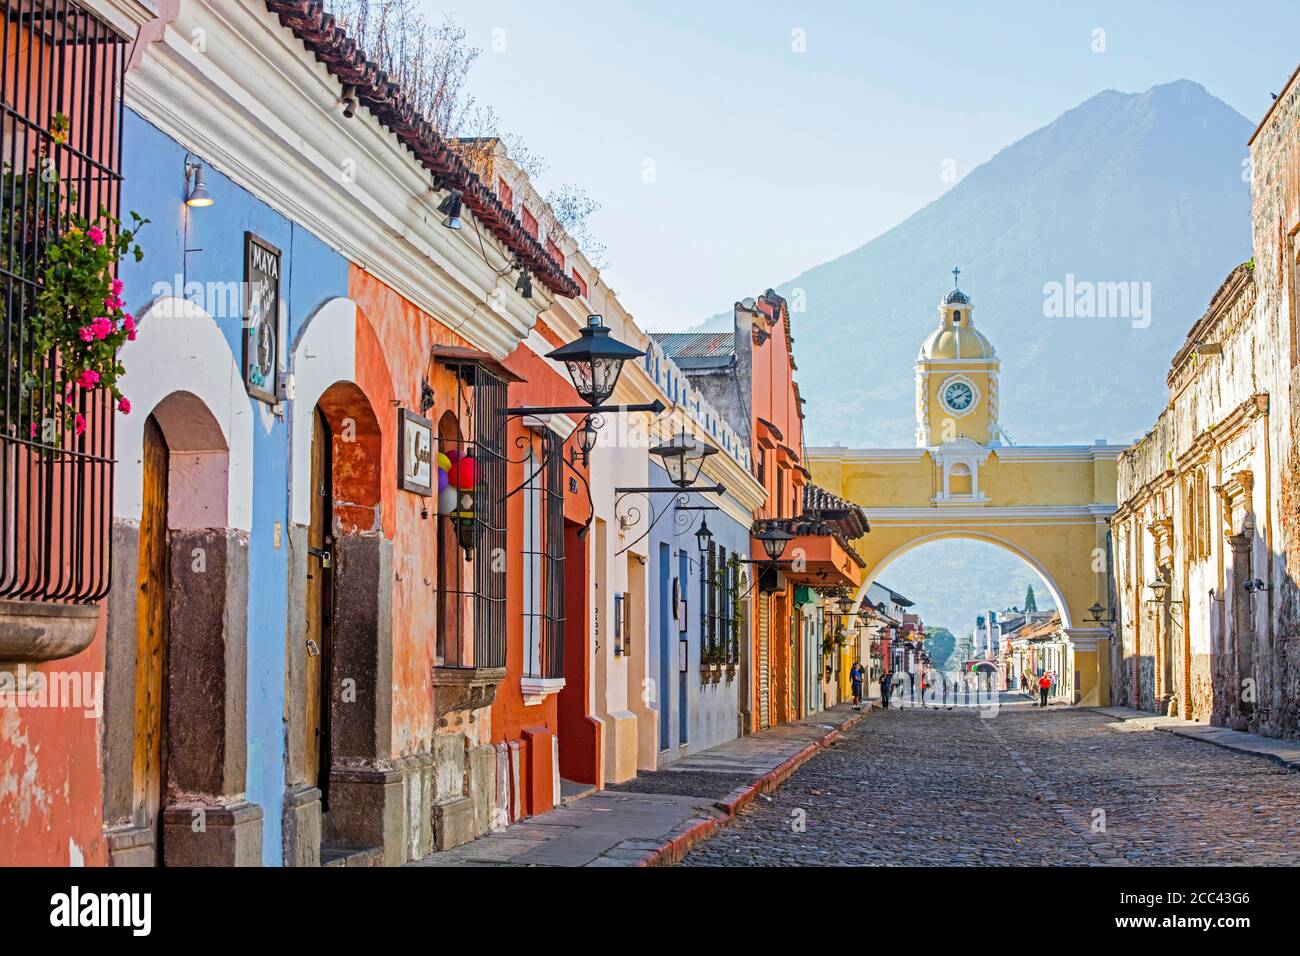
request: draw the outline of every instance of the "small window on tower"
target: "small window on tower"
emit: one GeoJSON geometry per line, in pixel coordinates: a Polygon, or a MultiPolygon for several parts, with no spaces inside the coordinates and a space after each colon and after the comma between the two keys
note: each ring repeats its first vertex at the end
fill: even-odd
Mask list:
{"type": "Polygon", "coordinates": [[[953,318],[954,324],[960,324],[961,322],[962,314],[960,310],[955,310],[953,314],[953,318]]]}

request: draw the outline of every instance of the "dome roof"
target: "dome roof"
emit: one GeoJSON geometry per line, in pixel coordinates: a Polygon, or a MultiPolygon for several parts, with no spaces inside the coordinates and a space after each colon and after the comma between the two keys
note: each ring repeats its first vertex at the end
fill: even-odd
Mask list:
{"type": "Polygon", "coordinates": [[[943,300],[943,305],[962,304],[969,304],[970,300],[969,296],[958,288],[954,287],[954,289],[947,293],[943,300]]]}
{"type": "Polygon", "coordinates": [[[996,357],[993,346],[983,334],[971,327],[954,326],[950,328],[939,328],[932,332],[924,342],[918,355],[918,360],[949,359],[992,359],[996,357]]]}

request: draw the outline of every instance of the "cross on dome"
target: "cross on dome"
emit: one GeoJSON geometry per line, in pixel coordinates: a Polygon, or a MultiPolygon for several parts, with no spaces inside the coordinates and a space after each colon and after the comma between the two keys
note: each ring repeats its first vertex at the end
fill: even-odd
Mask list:
{"type": "Polygon", "coordinates": [[[952,271],[954,278],[954,288],[944,297],[943,304],[948,305],[958,304],[965,305],[970,303],[969,296],[958,288],[958,279],[961,271],[959,267],[955,267],[952,271]]]}

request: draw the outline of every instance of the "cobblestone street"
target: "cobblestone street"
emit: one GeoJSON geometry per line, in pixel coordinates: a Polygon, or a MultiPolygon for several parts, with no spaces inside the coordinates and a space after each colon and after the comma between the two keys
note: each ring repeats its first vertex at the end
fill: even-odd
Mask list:
{"type": "Polygon", "coordinates": [[[1300,775],[1262,757],[1237,753],[1170,733],[1133,728],[1094,711],[1061,708],[1044,711],[1013,702],[989,720],[973,710],[892,710],[874,713],[844,734],[844,739],[802,767],[774,793],[760,799],[686,856],[681,865],[1194,865],[1297,864],[1300,860],[1300,775]],[[1093,832],[1093,820],[1104,820],[1104,832],[1093,832]]]}

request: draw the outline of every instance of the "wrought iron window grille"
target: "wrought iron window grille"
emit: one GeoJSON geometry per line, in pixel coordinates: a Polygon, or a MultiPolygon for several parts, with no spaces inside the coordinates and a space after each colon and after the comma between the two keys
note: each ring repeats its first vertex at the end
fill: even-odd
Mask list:
{"type": "Polygon", "coordinates": [[[546,427],[517,438],[516,446],[528,450],[522,461],[527,476],[520,488],[524,498],[523,559],[523,592],[524,656],[522,677],[557,679],[564,676],[564,504],[562,438],[546,427]]]}
{"type": "Polygon", "coordinates": [[[445,668],[504,668],[506,661],[506,531],[504,493],[507,463],[505,452],[507,381],[476,361],[442,358],[442,363],[457,374],[456,407],[444,414],[436,425],[437,450],[451,460],[448,489],[441,492],[436,523],[438,572],[436,663],[445,668]]]}
{"type": "Polygon", "coordinates": [[[73,0],[0,0],[0,164],[0,318],[4,331],[4,362],[0,405],[0,598],[81,604],[96,603],[108,593],[111,569],[109,540],[114,458],[114,427],[111,395],[103,388],[87,391],[75,384],[64,386],[59,355],[38,349],[30,322],[40,292],[46,248],[68,228],[70,216],[89,220],[118,215],[126,39],[73,0]],[[39,398],[62,390],[62,397],[84,421],[83,431],[53,426],[39,398]]]}

